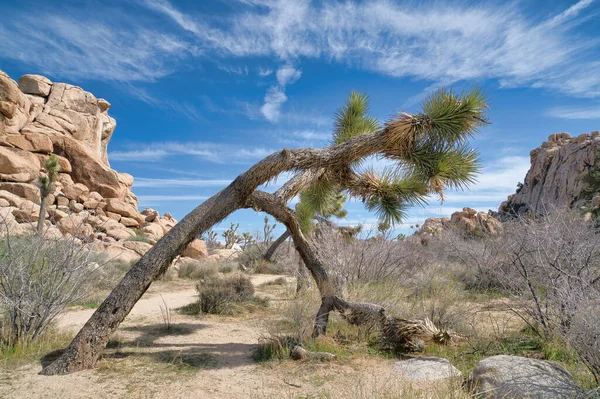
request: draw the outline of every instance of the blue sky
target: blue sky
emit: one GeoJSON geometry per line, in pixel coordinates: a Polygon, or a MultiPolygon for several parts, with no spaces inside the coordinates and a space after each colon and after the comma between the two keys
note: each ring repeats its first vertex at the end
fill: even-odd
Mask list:
{"type": "MultiPolygon", "coordinates": [[[[170,212],[179,219],[259,159],[283,147],[326,146],[331,135],[333,114],[353,89],[370,94],[372,114],[384,122],[399,111],[418,112],[421,99],[442,85],[459,91],[479,84],[489,95],[491,124],[471,143],[480,151],[484,166],[478,182],[469,191],[449,194],[444,205],[432,199],[427,207],[413,209],[402,231],[430,216],[448,215],[466,205],[480,210],[495,209],[524,177],[529,165],[529,153],[552,133],[565,131],[575,135],[600,129],[600,6],[598,0],[489,2],[409,1],[208,0],[203,1],[149,0],[60,1],[0,0],[0,68],[16,79],[24,73],[44,74],[54,81],[70,82],[110,101],[117,128],[108,150],[112,168],[135,176],[134,190],[142,206],[170,212]]],[[[262,225],[262,216],[249,211],[237,211],[228,220],[240,222],[240,230],[253,231],[262,225]]],[[[341,224],[376,223],[359,202],[349,202],[349,216],[341,224]]]]}

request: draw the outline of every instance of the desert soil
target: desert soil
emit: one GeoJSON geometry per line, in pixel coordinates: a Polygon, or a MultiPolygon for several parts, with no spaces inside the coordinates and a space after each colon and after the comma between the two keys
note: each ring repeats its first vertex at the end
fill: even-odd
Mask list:
{"type": "MultiPolygon", "coordinates": [[[[0,365],[0,397],[25,399],[34,398],[221,398],[275,398],[320,397],[336,391],[335,397],[371,397],[369,391],[376,386],[378,390],[395,379],[392,360],[362,359],[350,362],[313,363],[277,362],[258,363],[251,359],[261,337],[267,333],[268,323],[277,313],[261,311],[236,317],[212,316],[186,316],[171,310],[171,333],[165,333],[164,306],[175,309],[194,302],[197,298],[192,282],[180,284],[155,284],[138,302],[112,339],[116,344],[105,351],[105,355],[98,368],[68,375],[48,377],[38,375],[43,362],[6,366],[0,365]]],[[[87,320],[94,309],[70,310],[57,320],[61,330],[75,333],[87,320]]],[[[281,277],[270,275],[253,275],[252,280],[256,287],[258,295],[271,297],[272,303],[288,299],[285,290],[274,286],[260,287],[260,284],[281,277]]]]}

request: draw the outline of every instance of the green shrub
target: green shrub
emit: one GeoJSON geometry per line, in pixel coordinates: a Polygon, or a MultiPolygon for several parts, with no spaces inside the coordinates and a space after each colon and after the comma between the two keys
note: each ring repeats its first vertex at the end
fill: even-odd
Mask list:
{"type": "Polygon", "coordinates": [[[139,242],[150,243],[150,242],[149,238],[145,235],[145,233],[140,230],[136,229],[133,229],[136,235],[128,237],[125,241],[135,241],[139,242]]]}
{"type": "Polygon", "coordinates": [[[203,313],[222,314],[229,314],[233,312],[236,304],[254,299],[254,287],[249,279],[242,275],[233,275],[222,278],[212,278],[198,284],[197,289],[199,296],[200,309],[203,313]]]}

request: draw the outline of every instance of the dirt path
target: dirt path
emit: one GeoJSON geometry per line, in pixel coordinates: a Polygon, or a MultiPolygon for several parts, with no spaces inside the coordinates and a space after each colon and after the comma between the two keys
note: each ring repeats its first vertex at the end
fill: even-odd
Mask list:
{"type": "MultiPolygon", "coordinates": [[[[198,298],[195,289],[190,288],[172,292],[148,292],[136,304],[113,338],[123,346],[116,350],[107,350],[106,360],[98,369],[58,377],[44,377],[37,375],[42,365],[27,365],[9,372],[0,379],[0,398],[68,398],[91,397],[97,398],[132,397],[209,398],[263,397],[262,392],[270,377],[251,357],[257,347],[260,336],[265,332],[261,320],[232,318],[212,316],[200,318],[171,313],[172,332],[165,333],[162,307],[166,304],[172,310],[194,302],[198,298]],[[177,377],[177,383],[174,387],[168,378],[149,379],[139,372],[151,366],[152,361],[167,369],[165,376],[177,377]],[[189,370],[202,369],[200,374],[193,375],[189,370]],[[106,373],[116,375],[106,382],[106,373]]],[[[94,308],[66,312],[58,319],[58,327],[63,330],[76,332],[92,315],[94,308]]],[[[250,277],[255,287],[281,277],[272,275],[254,275],[250,277]]],[[[275,381],[277,389],[281,389],[281,381],[275,381]]]]}
{"type": "MultiPolygon", "coordinates": [[[[167,398],[171,399],[220,398],[228,399],[243,398],[352,397],[373,397],[362,390],[393,381],[392,361],[368,359],[349,363],[304,363],[258,364],[252,358],[261,336],[266,333],[278,311],[272,307],[269,313],[264,311],[236,317],[210,316],[187,316],[171,311],[171,330],[166,330],[161,309],[165,302],[171,310],[194,302],[197,298],[191,283],[189,287],[180,284],[175,292],[169,291],[167,286],[156,286],[142,297],[114,335],[98,368],[63,376],[44,377],[37,374],[42,367],[40,363],[31,363],[7,370],[0,370],[0,397],[10,399],[57,398],[167,398]]],[[[60,328],[75,333],[93,313],[93,309],[65,312],[59,321],[60,328]]],[[[264,283],[281,277],[270,275],[255,275],[251,277],[259,295],[283,298],[283,288],[259,286],[264,283]]]]}

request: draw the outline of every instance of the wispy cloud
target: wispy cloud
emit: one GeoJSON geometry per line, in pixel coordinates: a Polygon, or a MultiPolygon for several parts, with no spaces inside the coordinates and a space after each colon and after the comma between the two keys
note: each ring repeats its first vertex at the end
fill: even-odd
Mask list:
{"type": "Polygon", "coordinates": [[[165,203],[170,203],[174,201],[204,201],[210,197],[206,196],[186,195],[141,195],[137,197],[141,206],[154,206],[159,205],[165,203]]]}
{"type": "Polygon", "coordinates": [[[566,119],[579,120],[583,120],[600,119],[600,106],[593,107],[557,107],[549,109],[546,115],[552,117],[566,119]]]}
{"type": "Polygon", "coordinates": [[[218,68],[223,71],[228,73],[231,74],[242,76],[248,76],[249,72],[249,70],[247,66],[242,67],[240,66],[235,67],[231,66],[223,65],[219,65],[218,68]]]}
{"type": "Polygon", "coordinates": [[[208,142],[155,142],[153,143],[144,143],[130,144],[127,149],[114,151],[109,151],[109,160],[152,163],[170,157],[185,155],[196,157],[205,161],[220,164],[227,163],[246,164],[259,160],[276,151],[275,149],[270,149],[263,147],[245,147],[238,145],[208,142]]]}
{"type": "Polygon", "coordinates": [[[197,187],[201,188],[206,187],[224,187],[231,183],[232,180],[227,180],[195,179],[164,179],[144,178],[136,177],[134,180],[134,188],[174,188],[197,187]]]}
{"type": "Polygon", "coordinates": [[[258,72],[259,76],[264,77],[271,75],[273,72],[273,70],[269,68],[266,68],[260,67],[258,72]]]}
{"type": "Polygon", "coordinates": [[[486,4],[450,3],[445,2],[413,4],[409,7],[385,0],[377,0],[366,2],[312,2],[304,0],[251,1],[252,7],[243,7],[232,15],[226,29],[218,29],[208,21],[203,24],[182,20],[168,8],[162,12],[186,30],[194,33],[200,47],[239,57],[248,56],[274,56],[286,62],[307,58],[323,58],[397,77],[411,77],[432,82],[449,84],[464,80],[496,79],[505,87],[527,86],[548,88],[577,96],[600,96],[600,75],[593,72],[598,70],[598,60],[589,50],[597,47],[598,41],[573,31],[579,24],[597,17],[598,9],[590,10],[593,0],[583,0],[574,3],[563,11],[540,21],[519,9],[519,3],[486,4]]]}
{"type": "Polygon", "coordinates": [[[34,10],[23,15],[15,14],[0,23],[0,36],[11,39],[0,41],[0,55],[6,58],[18,60],[26,63],[45,74],[59,78],[82,79],[104,79],[122,81],[151,81],[169,74],[173,71],[177,61],[188,55],[199,55],[197,48],[176,37],[133,23],[128,18],[126,26],[120,18],[107,18],[101,22],[85,14],[69,14],[63,15],[48,13],[38,16],[34,10]]]}

